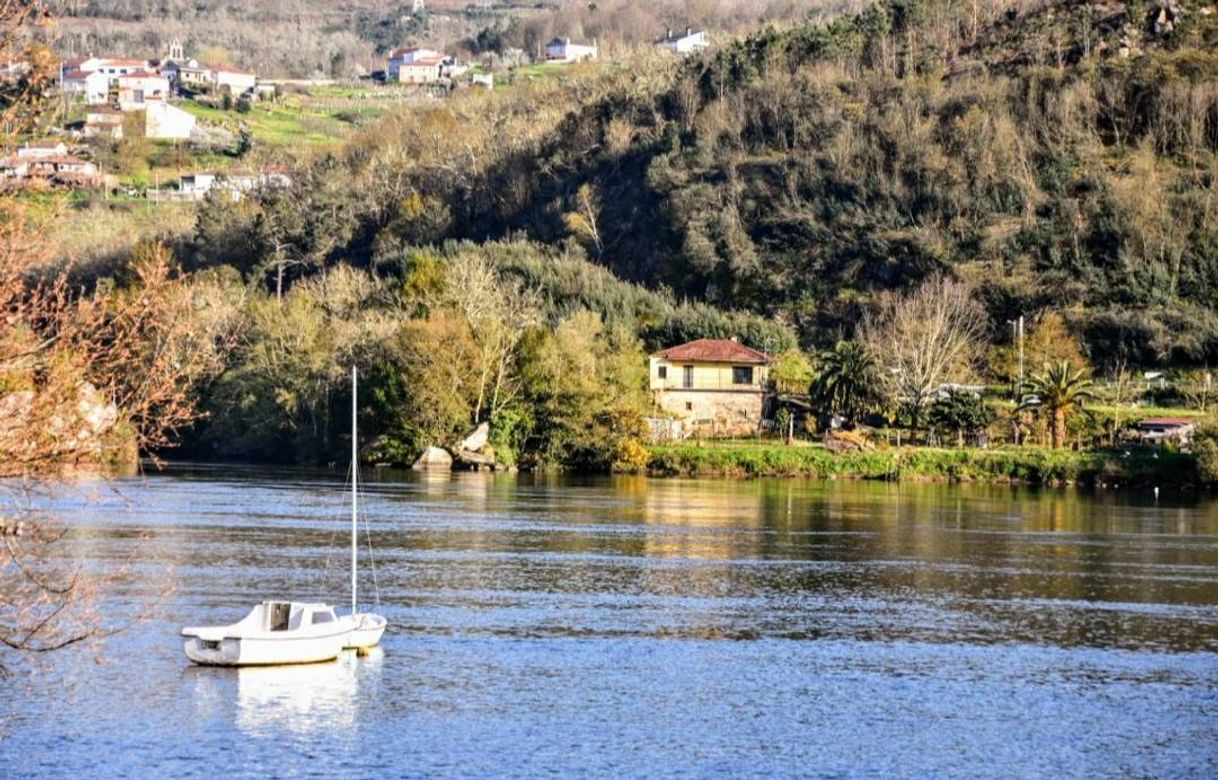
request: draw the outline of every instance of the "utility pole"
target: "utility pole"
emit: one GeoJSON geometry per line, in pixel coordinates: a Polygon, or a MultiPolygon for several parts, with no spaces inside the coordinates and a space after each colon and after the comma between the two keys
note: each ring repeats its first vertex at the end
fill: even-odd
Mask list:
{"type": "Polygon", "coordinates": [[[1024,378],[1024,316],[1020,315],[1017,319],[1007,321],[1012,325],[1013,339],[1017,346],[1018,354],[1017,375],[1014,396],[1016,403],[1022,402],[1024,378]]]}
{"type": "Polygon", "coordinates": [[[1020,315],[1018,319],[1018,348],[1019,352],[1018,365],[1018,376],[1021,396],[1023,391],[1024,379],[1024,316],[1020,315]]]}

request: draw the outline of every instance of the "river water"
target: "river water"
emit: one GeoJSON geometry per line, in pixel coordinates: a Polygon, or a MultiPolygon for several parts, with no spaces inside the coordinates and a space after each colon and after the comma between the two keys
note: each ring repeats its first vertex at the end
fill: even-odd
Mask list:
{"type": "Polygon", "coordinates": [[[34,500],[73,528],[67,550],[87,567],[111,568],[138,549],[132,580],[106,591],[101,607],[111,619],[136,614],[156,599],[151,618],[108,640],[18,662],[0,686],[0,775],[7,777],[306,777],[1067,776],[1218,777],[1218,503],[1197,497],[1023,489],[1002,486],[462,475],[369,474],[364,499],[376,561],[362,575],[363,603],[387,616],[391,626],[378,653],[317,666],[238,670],[191,667],[181,652],[180,626],[231,622],[264,597],[347,601],[346,501],[341,474],[178,467],[144,477],[69,486],[34,500]]]}

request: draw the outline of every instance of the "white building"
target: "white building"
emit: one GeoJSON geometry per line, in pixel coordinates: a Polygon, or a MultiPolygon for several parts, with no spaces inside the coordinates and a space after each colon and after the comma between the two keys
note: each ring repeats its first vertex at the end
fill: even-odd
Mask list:
{"type": "Polygon", "coordinates": [[[141,70],[118,77],[117,82],[118,105],[121,110],[125,111],[140,110],[146,108],[149,102],[166,100],[169,95],[169,83],[166,77],[156,73],[141,70]]]}
{"type": "Polygon", "coordinates": [[[72,97],[79,99],[87,105],[97,105],[107,103],[109,96],[110,78],[105,74],[99,71],[85,71],[78,68],[61,70],[60,79],[60,89],[72,97]]]}
{"type": "Polygon", "coordinates": [[[190,138],[196,124],[196,119],[193,115],[186,111],[161,101],[147,102],[145,118],[145,137],[156,139],[166,139],[185,140],[190,138]]]}
{"type": "Polygon", "coordinates": [[[569,63],[587,60],[595,60],[598,56],[598,47],[596,41],[589,42],[565,37],[560,37],[552,40],[547,46],[547,61],[569,63]]]}
{"type": "Polygon", "coordinates": [[[256,75],[228,66],[212,66],[210,70],[213,87],[218,91],[226,89],[234,96],[242,95],[255,89],[257,82],[256,75]]]}
{"type": "Polygon", "coordinates": [[[669,29],[664,36],[657,41],[657,45],[676,54],[685,55],[707,48],[709,44],[706,31],[688,27],[682,32],[669,29]]]}
{"type": "Polygon", "coordinates": [[[418,60],[443,59],[442,53],[434,50],[423,48],[406,49],[391,51],[387,60],[386,75],[388,81],[402,81],[401,68],[405,65],[410,65],[418,60]]]}
{"type": "Polygon", "coordinates": [[[63,142],[52,139],[29,142],[17,150],[17,157],[25,159],[38,159],[67,156],[68,152],[67,146],[63,142]]]}

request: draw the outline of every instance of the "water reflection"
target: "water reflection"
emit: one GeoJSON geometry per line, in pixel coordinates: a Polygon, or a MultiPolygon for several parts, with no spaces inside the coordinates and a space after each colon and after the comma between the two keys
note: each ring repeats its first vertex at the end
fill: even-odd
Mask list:
{"type": "Polygon", "coordinates": [[[329,663],[274,667],[250,667],[231,670],[208,669],[197,675],[212,684],[223,683],[225,675],[236,677],[236,722],[237,729],[251,736],[288,732],[298,736],[324,736],[351,729],[356,725],[357,710],[362,699],[361,685],[367,685],[369,675],[379,674],[384,652],[377,648],[369,656],[357,658],[354,652],[344,653],[338,660],[329,663]]]}

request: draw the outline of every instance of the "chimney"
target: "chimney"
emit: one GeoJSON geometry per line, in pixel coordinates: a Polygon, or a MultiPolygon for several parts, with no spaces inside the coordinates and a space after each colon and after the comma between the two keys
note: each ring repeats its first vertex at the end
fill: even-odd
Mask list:
{"type": "Polygon", "coordinates": [[[692,33],[692,28],[687,26],[686,31],[686,37],[689,37],[692,33]]]}
{"type": "Polygon", "coordinates": [[[735,335],[731,336],[730,341],[734,343],[739,343],[739,337],[735,335]]]}
{"type": "Polygon", "coordinates": [[[672,28],[668,28],[666,31],[666,38],[668,39],[672,39],[672,28]]]}

